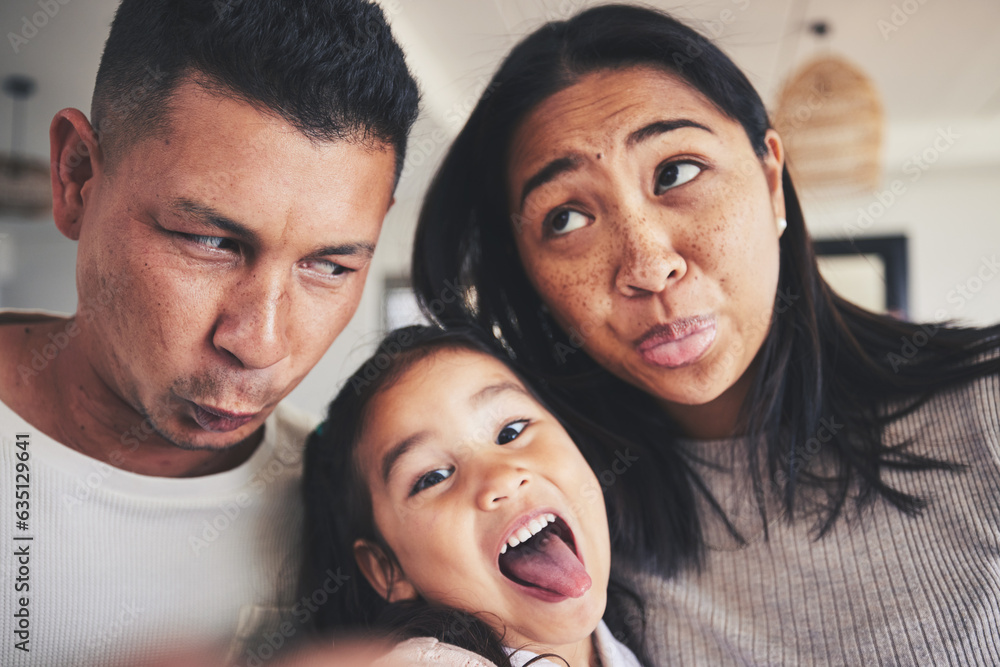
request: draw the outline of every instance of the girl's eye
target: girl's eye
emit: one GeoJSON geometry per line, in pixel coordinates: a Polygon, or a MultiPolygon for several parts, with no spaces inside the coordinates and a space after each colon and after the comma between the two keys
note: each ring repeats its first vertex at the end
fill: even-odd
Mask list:
{"type": "Polygon", "coordinates": [[[665,165],[656,177],[655,192],[657,196],[669,190],[692,180],[702,171],[702,167],[692,162],[676,162],[665,165]]]}
{"type": "Polygon", "coordinates": [[[424,490],[440,483],[444,481],[454,473],[454,469],[443,468],[431,471],[421,476],[416,482],[411,490],[410,495],[412,496],[424,490]]]}
{"type": "Polygon", "coordinates": [[[590,218],[580,212],[570,209],[563,209],[551,216],[547,224],[547,229],[551,235],[563,235],[589,225],[590,218]]]}
{"type": "Polygon", "coordinates": [[[500,445],[505,445],[517,438],[528,424],[528,420],[520,420],[507,425],[499,432],[496,443],[500,445]]]}

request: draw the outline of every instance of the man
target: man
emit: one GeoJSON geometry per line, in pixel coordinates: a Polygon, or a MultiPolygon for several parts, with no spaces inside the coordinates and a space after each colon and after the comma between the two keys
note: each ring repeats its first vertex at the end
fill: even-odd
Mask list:
{"type": "MultiPolygon", "coordinates": [[[[54,219],[62,234],[78,242],[78,312],[72,317],[0,313],[0,480],[2,603],[0,662],[5,665],[133,665],[199,642],[231,641],[241,661],[264,660],[308,622],[311,602],[294,599],[300,527],[298,484],[301,446],[314,421],[279,405],[324,353],[356,310],[376,241],[403,161],[407,134],[416,116],[417,90],[379,8],[362,0],[124,0],[115,17],[97,77],[90,122],[75,108],[59,111],[51,125],[54,219]],[[284,610],[295,623],[274,624],[284,610]]],[[[323,595],[334,595],[339,583],[334,570],[323,595]]]]}

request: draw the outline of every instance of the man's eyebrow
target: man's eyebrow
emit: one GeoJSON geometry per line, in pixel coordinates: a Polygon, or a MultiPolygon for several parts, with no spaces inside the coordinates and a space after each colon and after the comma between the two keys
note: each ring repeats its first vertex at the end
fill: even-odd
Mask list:
{"type": "Polygon", "coordinates": [[[369,259],[373,256],[375,249],[375,245],[368,242],[355,242],[323,247],[314,252],[313,255],[318,257],[327,256],[354,256],[359,255],[369,259]]]}
{"type": "Polygon", "coordinates": [[[503,381],[483,387],[470,398],[470,405],[476,407],[489,399],[505,392],[512,391],[528,397],[531,397],[524,387],[518,383],[510,381],[503,381]]]}
{"type": "MultiPolygon", "coordinates": [[[[172,201],[172,208],[179,213],[189,216],[193,216],[202,222],[252,244],[259,244],[259,238],[258,234],[244,225],[226,216],[209,206],[195,202],[186,198],[180,198],[172,201]]],[[[311,253],[313,257],[336,256],[361,256],[369,260],[373,255],[376,247],[372,242],[360,241],[320,247],[311,253]]]]}
{"type": "Polygon", "coordinates": [[[198,218],[202,222],[222,231],[232,234],[242,240],[252,243],[257,243],[259,239],[257,234],[242,224],[222,214],[209,206],[195,202],[186,198],[180,198],[172,201],[172,208],[177,212],[198,218]]]}
{"type": "Polygon", "coordinates": [[[387,485],[393,469],[401,458],[415,446],[426,440],[429,435],[429,431],[422,431],[408,437],[395,445],[387,452],[382,461],[381,471],[382,475],[383,483],[387,485]]]}
{"type": "Polygon", "coordinates": [[[582,164],[582,160],[577,156],[568,156],[555,159],[547,164],[527,180],[522,189],[520,200],[519,209],[523,209],[524,204],[529,194],[535,189],[553,180],[558,176],[575,170],[582,164]]]}
{"type": "Polygon", "coordinates": [[[675,119],[677,120],[656,121],[645,126],[631,133],[626,140],[626,145],[630,147],[656,136],[681,128],[698,128],[713,134],[710,128],[698,122],[687,119],[675,119]]]}

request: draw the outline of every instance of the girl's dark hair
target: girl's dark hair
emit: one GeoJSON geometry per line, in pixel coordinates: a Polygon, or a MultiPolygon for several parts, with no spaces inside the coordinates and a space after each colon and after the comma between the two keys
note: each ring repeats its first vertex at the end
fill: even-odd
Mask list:
{"type": "MultiPolygon", "coordinates": [[[[615,432],[629,443],[640,463],[627,470],[627,490],[607,497],[625,504],[610,511],[621,523],[612,527],[614,557],[669,574],[683,566],[700,564],[705,544],[696,506],[702,494],[741,541],[675,441],[682,432],[649,394],[612,376],[581,350],[581,333],[558,328],[526,276],[512,237],[518,224],[507,207],[507,148],[522,119],[538,104],[592,72],[647,65],[676,74],[743,127],[756,153],[763,157],[769,121],[760,97],[736,65],[706,38],[662,12],[623,5],[609,5],[587,10],[566,21],[545,24],[518,44],[502,63],[435,176],[420,213],[413,258],[413,279],[423,311],[439,323],[471,322],[495,334],[496,343],[514,357],[557,411],[615,432]]],[[[884,470],[958,469],[952,464],[917,455],[882,441],[884,426],[919,406],[934,392],[1000,370],[1000,327],[977,329],[912,324],[865,311],[834,294],[820,276],[796,193],[786,168],[782,176],[788,227],[782,237],[779,284],[768,334],[755,360],[758,370],[742,411],[742,425],[748,440],[749,469],[760,515],[766,529],[765,495],[771,488],[780,492],[789,518],[807,509],[816,519],[817,538],[828,532],[852,496],[860,509],[879,496],[907,514],[919,513],[926,500],[891,488],[882,479],[884,470]],[[801,465],[805,444],[818,434],[824,417],[843,425],[824,449],[834,472],[819,477],[801,465]],[[808,506],[798,490],[813,489],[808,506]]],[[[612,460],[606,457],[594,470],[606,468],[612,460]]]]}
{"type": "MultiPolygon", "coordinates": [[[[510,366],[509,360],[492,345],[489,336],[469,326],[445,330],[434,326],[413,326],[399,329],[387,335],[371,358],[354,371],[328,408],[326,419],[306,442],[302,488],[305,512],[305,539],[298,597],[315,601],[314,592],[328,588],[331,578],[343,583],[320,605],[313,605],[307,624],[313,633],[327,636],[333,633],[388,635],[395,640],[428,636],[476,652],[501,667],[511,664],[497,633],[475,614],[430,604],[421,600],[387,603],[369,583],[355,562],[353,544],[360,537],[378,545],[389,558],[396,558],[375,527],[370,493],[354,452],[369,416],[368,410],[375,396],[392,386],[412,365],[444,348],[471,350],[496,358],[510,366]]],[[[637,610],[639,623],[631,622],[625,629],[628,641],[639,647],[644,626],[642,602],[625,583],[613,577],[608,593],[637,610]]],[[[588,431],[582,435],[564,421],[564,425],[592,467],[601,457],[595,451],[600,431],[588,431]]],[[[535,395],[530,383],[524,386],[535,395]]],[[[519,378],[523,376],[511,367],[519,378]]]]}

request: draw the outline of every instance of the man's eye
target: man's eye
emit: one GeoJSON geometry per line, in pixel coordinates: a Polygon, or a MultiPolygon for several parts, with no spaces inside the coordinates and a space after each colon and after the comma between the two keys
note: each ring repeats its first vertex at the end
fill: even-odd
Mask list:
{"type": "Polygon", "coordinates": [[[232,243],[229,239],[222,237],[195,235],[188,235],[186,237],[192,242],[205,247],[213,249],[226,249],[232,243]]]}
{"type": "Polygon", "coordinates": [[[307,268],[331,276],[339,276],[348,274],[354,272],[355,270],[328,260],[313,260],[306,262],[307,268]]]}
{"type": "Polygon", "coordinates": [[[497,438],[496,443],[500,445],[504,445],[516,439],[522,432],[528,423],[528,420],[520,420],[506,425],[500,432],[497,438]]]}
{"type": "Polygon", "coordinates": [[[431,471],[421,476],[416,482],[411,490],[410,495],[414,495],[424,490],[442,482],[452,475],[455,470],[448,468],[443,468],[431,471]]]}
{"type": "Polygon", "coordinates": [[[658,196],[671,189],[679,186],[690,181],[700,174],[703,169],[701,166],[692,162],[674,162],[664,166],[656,177],[655,192],[658,196]]]}
{"type": "Polygon", "coordinates": [[[546,224],[549,234],[559,236],[587,226],[590,222],[590,218],[582,213],[571,209],[562,209],[550,217],[546,224]]]}

